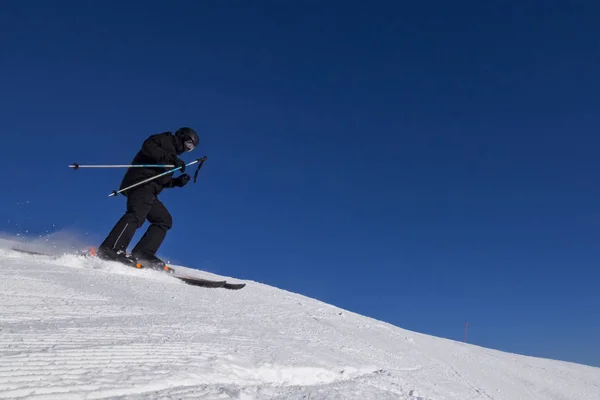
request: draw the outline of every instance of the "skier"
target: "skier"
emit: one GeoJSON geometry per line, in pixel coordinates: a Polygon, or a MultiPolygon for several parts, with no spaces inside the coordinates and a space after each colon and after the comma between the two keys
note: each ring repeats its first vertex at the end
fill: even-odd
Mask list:
{"type": "MultiPolygon", "coordinates": [[[[172,226],[172,217],[158,196],[164,188],[183,187],[189,182],[190,176],[185,173],[186,163],[178,157],[185,152],[189,152],[198,146],[199,138],[196,132],[187,126],[177,130],[174,135],[170,132],[166,132],[152,135],[145,140],[140,150],[133,160],[132,164],[170,164],[180,168],[182,174],[176,178],[169,174],[123,192],[127,199],[127,206],[126,211],[110,232],[98,249],[97,254],[102,259],[121,262],[130,265],[134,265],[139,262],[146,267],[153,268],[162,268],[166,264],[155,255],[165,237],[167,232],[172,226]],[[129,256],[126,251],[137,230],[144,224],[147,219],[150,225],[129,256]]],[[[122,181],[120,189],[124,188],[168,170],[161,168],[131,167],[127,170],[122,181]]]]}

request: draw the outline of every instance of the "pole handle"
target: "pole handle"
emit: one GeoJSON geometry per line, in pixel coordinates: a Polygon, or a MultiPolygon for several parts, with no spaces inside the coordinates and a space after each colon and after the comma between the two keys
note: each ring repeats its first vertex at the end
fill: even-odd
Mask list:
{"type": "Polygon", "coordinates": [[[199,171],[206,160],[206,156],[205,156],[200,159],[199,158],[199,163],[197,168],[194,174],[194,177],[193,180],[195,184],[196,182],[199,171]]]}

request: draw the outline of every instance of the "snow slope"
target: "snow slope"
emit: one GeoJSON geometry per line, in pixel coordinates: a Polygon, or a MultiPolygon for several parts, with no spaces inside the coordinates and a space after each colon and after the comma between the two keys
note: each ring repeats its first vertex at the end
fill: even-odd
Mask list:
{"type": "MultiPolygon", "coordinates": [[[[159,272],[130,269],[111,263],[69,255],[54,259],[20,254],[0,248],[0,398],[55,399],[192,399],[432,399],[507,399],[600,399],[600,369],[569,363],[514,355],[412,332],[337,308],[309,298],[253,282],[240,291],[192,287],[159,272]]],[[[190,270],[192,275],[211,277],[208,273],[190,270]]]]}

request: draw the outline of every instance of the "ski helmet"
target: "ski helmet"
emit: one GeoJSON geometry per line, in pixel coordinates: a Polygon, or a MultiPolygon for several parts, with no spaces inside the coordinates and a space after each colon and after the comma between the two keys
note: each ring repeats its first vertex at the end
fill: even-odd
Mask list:
{"type": "Polygon", "coordinates": [[[199,138],[196,132],[191,128],[187,127],[183,127],[176,131],[175,136],[179,137],[184,145],[185,150],[188,152],[192,151],[196,147],[198,146],[199,142],[199,138]]]}

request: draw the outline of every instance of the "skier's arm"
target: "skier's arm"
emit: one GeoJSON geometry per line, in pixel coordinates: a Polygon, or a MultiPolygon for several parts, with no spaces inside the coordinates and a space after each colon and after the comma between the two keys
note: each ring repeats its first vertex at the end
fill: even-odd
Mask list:
{"type": "Polygon", "coordinates": [[[143,143],[141,151],[145,156],[153,160],[157,163],[162,164],[174,164],[174,155],[161,147],[161,141],[163,134],[156,134],[151,136],[147,139],[143,143]]]}

